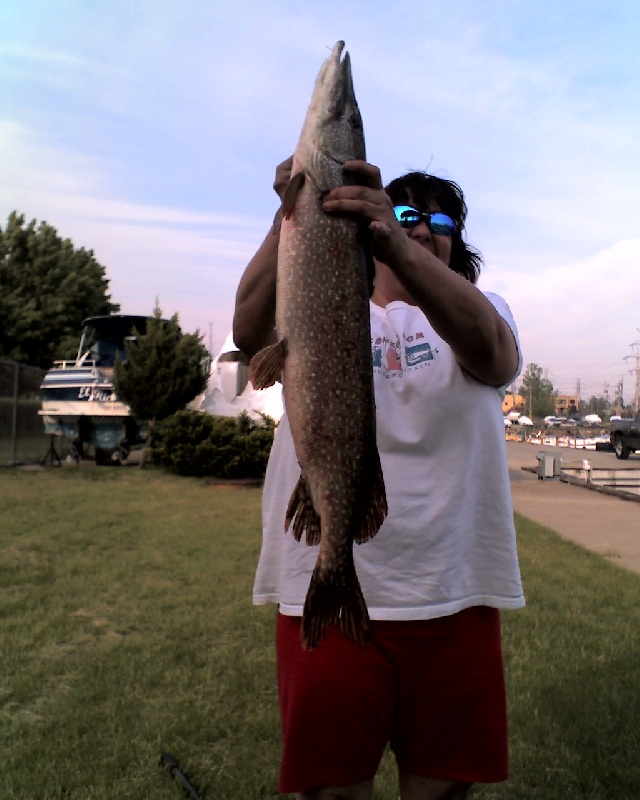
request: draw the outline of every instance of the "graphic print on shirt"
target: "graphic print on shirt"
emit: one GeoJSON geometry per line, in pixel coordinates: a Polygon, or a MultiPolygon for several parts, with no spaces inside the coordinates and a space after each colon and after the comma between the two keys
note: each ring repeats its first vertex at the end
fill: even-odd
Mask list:
{"type": "Polygon", "coordinates": [[[386,371],[402,371],[401,356],[400,340],[392,341],[386,337],[377,337],[372,343],[372,355],[373,367],[386,371]]]}
{"type": "Polygon", "coordinates": [[[398,373],[425,365],[434,359],[438,351],[427,342],[422,330],[404,337],[404,360],[402,356],[403,349],[399,337],[393,340],[385,336],[372,339],[372,356],[373,368],[378,370],[382,373],[398,373]]]}

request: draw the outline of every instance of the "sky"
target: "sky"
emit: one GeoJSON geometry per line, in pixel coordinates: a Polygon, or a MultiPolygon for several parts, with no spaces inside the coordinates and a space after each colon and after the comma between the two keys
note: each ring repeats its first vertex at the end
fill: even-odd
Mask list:
{"type": "Polygon", "coordinates": [[[249,0],[4,0],[0,7],[0,227],[13,210],[51,225],[78,247],[90,249],[105,268],[112,300],[126,313],[150,314],[157,300],[166,316],[177,312],[184,331],[199,331],[216,354],[231,330],[235,291],[244,268],[266,234],[279,202],[272,188],[275,167],[295,148],[318,69],[336,41],[342,39],[351,55],[355,89],[364,124],[368,160],[380,167],[385,183],[410,169],[424,169],[461,184],[469,207],[465,238],[485,257],[479,288],[503,295],[518,323],[525,364],[536,363],[560,393],[600,396],[623,380],[625,402],[633,401],[640,346],[640,83],[640,4],[583,0],[412,2],[249,0]]]}

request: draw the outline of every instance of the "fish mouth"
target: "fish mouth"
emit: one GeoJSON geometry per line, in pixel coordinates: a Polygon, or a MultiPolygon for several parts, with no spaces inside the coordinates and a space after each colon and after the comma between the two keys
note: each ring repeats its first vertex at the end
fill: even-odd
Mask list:
{"type": "Polygon", "coordinates": [[[359,114],[353,83],[350,54],[345,49],[345,41],[337,41],[333,48],[331,54],[325,63],[323,73],[323,81],[328,99],[328,114],[331,119],[338,119],[342,117],[352,117],[359,114]]]}
{"type": "Polygon", "coordinates": [[[342,53],[344,49],[345,45],[345,41],[340,40],[335,43],[332,49],[331,54],[329,58],[338,62],[340,62],[342,53]]]}

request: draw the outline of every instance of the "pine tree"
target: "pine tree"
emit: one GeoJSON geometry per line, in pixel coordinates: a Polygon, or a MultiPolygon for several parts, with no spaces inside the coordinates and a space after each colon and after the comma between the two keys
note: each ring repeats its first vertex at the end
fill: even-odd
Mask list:
{"type": "Polygon", "coordinates": [[[125,342],[127,361],[117,360],[114,371],[114,381],[117,394],[130,408],[133,415],[139,419],[148,420],[150,424],[149,439],[143,455],[143,467],[146,455],[152,446],[155,424],[182,409],[206,388],[208,375],[204,365],[208,355],[202,336],[197,330],[195,334],[183,334],[180,328],[178,315],[174,314],[170,320],[163,319],[161,310],[157,303],[153,315],[147,322],[146,334],[141,335],[134,330],[131,338],[125,342]]]}

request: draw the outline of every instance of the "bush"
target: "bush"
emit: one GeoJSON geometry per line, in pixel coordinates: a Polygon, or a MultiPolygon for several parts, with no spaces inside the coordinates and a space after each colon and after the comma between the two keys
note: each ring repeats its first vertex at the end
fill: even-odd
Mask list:
{"type": "Polygon", "coordinates": [[[152,449],[154,462],[178,474],[188,476],[209,476],[221,478],[263,478],[275,430],[275,422],[264,414],[259,422],[254,422],[244,411],[238,418],[214,416],[195,411],[182,410],[165,419],[157,428],[152,449]]]}

